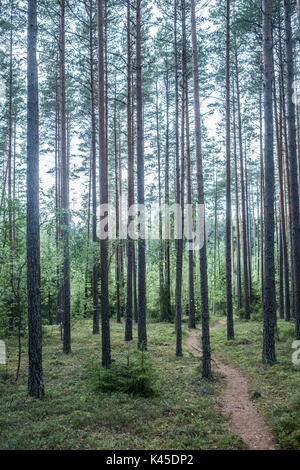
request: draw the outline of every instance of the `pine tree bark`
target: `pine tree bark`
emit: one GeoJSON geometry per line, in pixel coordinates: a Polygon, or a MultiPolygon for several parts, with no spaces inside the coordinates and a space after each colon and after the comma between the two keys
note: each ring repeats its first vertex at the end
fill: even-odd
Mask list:
{"type": "Polygon", "coordinates": [[[286,43],[287,79],[287,99],[288,121],[288,136],[289,158],[289,176],[291,192],[291,203],[292,253],[293,261],[294,301],[296,339],[300,341],[300,225],[299,202],[298,171],[297,155],[296,136],[296,118],[295,113],[296,109],[293,97],[294,91],[293,87],[294,77],[293,47],[292,42],[291,13],[291,7],[290,0],[284,0],[286,43]]]}
{"type": "MultiPolygon", "coordinates": [[[[136,92],[137,114],[137,176],[138,204],[141,208],[145,206],[144,181],[144,133],[143,110],[142,79],[142,51],[141,18],[141,4],[142,0],[137,0],[136,3],[136,92]]],[[[138,248],[138,335],[138,349],[147,350],[146,313],[146,252],[145,229],[145,215],[143,212],[140,227],[140,232],[138,248]]]]}
{"type": "MultiPolygon", "coordinates": [[[[169,98],[169,72],[167,69],[166,78],[166,130],[165,165],[165,205],[169,207],[170,199],[169,174],[170,167],[169,144],[169,119],[170,121],[169,112],[170,107],[169,98]]],[[[171,284],[170,261],[170,240],[168,239],[170,227],[168,225],[165,230],[168,234],[167,238],[165,242],[165,282],[167,305],[167,310],[168,308],[167,316],[169,319],[171,311],[171,284]]]]}
{"type": "Polygon", "coordinates": [[[28,345],[29,363],[28,392],[31,397],[40,398],[44,396],[43,372],[42,363],[42,336],[41,313],[40,284],[40,243],[39,198],[39,120],[38,87],[37,44],[38,25],[37,24],[37,4],[36,0],[28,0],[28,25],[27,48],[27,81],[28,98],[27,105],[27,285],[28,307],[28,345]]]}
{"type": "MultiPolygon", "coordinates": [[[[98,0],[98,55],[99,91],[99,159],[100,181],[100,204],[103,209],[108,203],[108,161],[106,147],[105,116],[105,74],[104,51],[104,25],[103,0],[98,0]]],[[[101,307],[102,339],[102,366],[106,368],[110,368],[111,364],[110,324],[109,288],[108,280],[109,276],[108,249],[108,235],[102,234],[100,242],[100,269],[101,291],[101,307]]],[[[107,217],[107,211],[102,209],[101,221],[107,217]]]]}
{"type": "MultiPolygon", "coordinates": [[[[189,92],[188,87],[187,64],[187,55],[186,32],[186,14],[185,10],[186,6],[184,1],[182,7],[182,32],[183,52],[182,63],[183,85],[183,96],[184,104],[183,108],[185,115],[184,117],[185,125],[186,161],[186,166],[187,170],[186,174],[187,186],[186,188],[187,192],[187,202],[188,206],[187,223],[189,231],[193,234],[193,216],[191,208],[192,208],[192,192],[191,169],[190,131],[189,118],[189,92]]],[[[195,308],[194,289],[194,254],[193,250],[189,249],[188,256],[188,269],[189,303],[188,307],[189,317],[188,324],[189,328],[194,329],[196,328],[195,308]]],[[[185,152],[184,145],[183,147],[183,152],[185,152]]]]}
{"type": "MultiPolygon", "coordinates": [[[[178,8],[178,4],[177,0],[174,0],[174,44],[175,66],[175,136],[176,148],[175,163],[176,167],[175,172],[175,188],[176,193],[175,196],[176,202],[179,206],[181,203],[180,176],[179,151],[179,101],[178,58],[178,45],[177,30],[178,8]]],[[[176,340],[176,356],[179,357],[183,356],[182,349],[182,273],[183,251],[183,243],[182,238],[177,240],[176,241],[176,276],[175,299],[176,309],[175,318],[176,340]]],[[[181,206],[181,213],[183,217],[183,209],[181,206]]]]}
{"type": "Polygon", "coordinates": [[[159,118],[159,107],[158,84],[158,80],[156,80],[156,130],[157,152],[158,176],[158,189],[159,211],[159,244],[160,242],[159,251],[159,276],[160,298],[162,297],[163,291],[164,282],[163,263],[164,259],[163,252],[162,227],[162,215],[161,211],[162,209],[162,188],[161,179],[162,181],[161,174],[161,143],[159,125],[160,127],[159,118]]]}
{"type": "Polygon", "coordinates": [[[116,309],[117,323],[121,323],[121,317],[120,294],[120,277],[121,279],[120,270],[120,249],[121,247],[119,242],[120,234],[120,209],[119,186],[119,157],[118,146],[117,123],[117,98],[116,93],[117,87],[115,87],[115,92],[114,115],[114,141],[115,163],[115,206],[116,228],[116,234],[117,244],[115,254],[116,252],[116,266],[115,270],[116,290],[116,309]]]}
{"type": "Polygon", "coordinates": [[[61,117],[60,121],[61,127],[61,176],[62,180],[61,191],[61,207],[62,211],[61,218],[62,227],[61,228],[63,252],[62,285],[62,305],[63,311],[62,315],[63,323],[63,350],[65,354],[71,353],[71,332],[70,309],[70,256],[69,249],[70,227],[69,202],[69,168],[67,150],[67,129],[66,106],[66,82],[65,59],[65,0],[60,0],[60,85],[60,103],[61,117]]]}
{"type": "Polygon", "coordinates": [[[227,0],[226,7],[227,14],[226,21],[226,282],[227,304],[227,336],[228,340],[233,340],[234,338],[233,312],[232,295],[232,283],[231,260],[231,241],[232,219],[231,194],[231,123],[230,94],[230,0],[227,0]]]}
{"type": "Polygon", "coordinates": [[[278,117],[277,103],[276,88],[274,84],[274,108],[277,142],[277,155],[278,169],[279,191],[280,217],[280,261],[282,272],[284,279],[285,296],[284,315],[288,322],[290,319],[290,299],[289,276],[289,263],[286,232],[285,217],[284,193],[283,176],[283,157],[282,124],[282,110],[280,105],[279,118],[278,117]]]}
{"type": "MultiPolygon", "coordinates": [[[[198,50],[196,24],[195,1],[191,0],[191,19],[192,41],[193,74],[194,88],[194,105],[195,127],[196,154],[197,168],[197,183],[198,205],[205,205],[203,174],[202,149],[201,120],[200,108],[199,85],[198,58],[198,50]]],[[[204,218],[202,230],[204,231],[203,238],[204,243],[199,253],[200,259],[201,298],[202,330],[202,346],[203,350],[202,371],[202,376],[206,378],[211,377],[211,355],[210,340],[209,317],[208,279],[207,272],[207,252],[205,228],[206,224],[204,218]]]]}
{"type": "Polygon", "coordinates": [[[236,223],[237,255],[237,307],[239,312],[242,307],[243,302],[242,301],[242,295],[241,272],[241,252],[240,229],[240,214],[239,199],[238,176],[237,149],[236,123],[236,112],[235,108],[234,87],[233,88],[233,123],[234,145],[234,154],[235,176],[235,191],[236,219],[236,223]]]}
{"type": "Polygon", "coordinates": [[[274,71],[272,36],[271,4],[270,0],[262,0],[263,20],[263,40],[264,62],[264,79],[265,83],[264,92],[264,110],[265,132],[265,149],[264,153],[265,169],[265,193],[264,204],[265,234],[264,252],[265,268],[264,297],[264,317],[263,340],[263,353],[262,355],[263,363],[268,364],[276,362],[275,345],[275,338],[274,336],[276,321],[275,266],[274,255],[274,210],[275,206],[274,201],[275,188],[274,165],[274,152],[273,107],[272,91],[274,71]]]}
{"type": "Polygon", "coordinates": [[[244,157],[242,135],[242,122],[241,113],[240,96],[239,77],[238,58],[236,53],[235,62],[236,79],[237,101],[238,122],[239,132],[239,141],[240,163],[241,196],[242,208],[242,227],[243,241],[242,245],[243,259],[244,287],[244,296],[245,316],[246,320],[250,320],[250,299],[249,294],[250,290],[249,285],[249,275],[248,252],[248,235],[247,212],[245,179],[244,162],[244,157]]]}
{"type": "MultiPolygon", "coordinates": [[[[131,11],[130,0],[127,0],[127,141],[128,163],[128,211],[134,204],[134,163],[133,150],[132,107],[132,94],[131,71],[131,11]]],[[[133,337],[132,329],[133,315],[133,257],[134,243],[128,236],[127,245],[127,291],[126,314],[125,337],[126,342],[132,341],[133,337]]],[[[133,216],[128,215],[128,224],[131,224],[134,220],[133,216]]]]}
{"type": "Polygon", "coordinates": [[[95,65],[93,49],[93,13],[94,5],[93,0],[90,0],[89,9],[89,43],[90,65],[90,90],[91,112],[91,168],[92,198],[92,229],[93,251],[92,289],[93,305],[93,334],[96,335],[100,333],[99,320],[100,315],[99,312],[98,285],[99,270],[98,265],[98,258],[95,251],[95,247],[97,242],[97,195],[96,164],[97,153],[96,146],[96,120],[95,75],[94,69],[95,65]]]}

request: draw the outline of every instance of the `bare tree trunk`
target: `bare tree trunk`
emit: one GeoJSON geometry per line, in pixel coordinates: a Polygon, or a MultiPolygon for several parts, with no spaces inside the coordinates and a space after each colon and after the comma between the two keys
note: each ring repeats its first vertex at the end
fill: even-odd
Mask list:
{"type": "Polygon", "coordinates": [[[278,120],[276,89],[274,84],[274,108],[276,128],[277,144],[278,175],[279,183],[279,192],[280,214],[280,237],[281,257],[280,259],[283,272],[285,289],[285,304],[284,309],[285,317],[289,322],[290,318],[290,300],[289,277],[289,264],[286,233],[285,226],[285,211],[284,198],[283,175],[283,159],[282,155],[283,151],[282,132],[282,111],[280,105],[280,115],[278,120]]]}
{"type": "Polygon", "coordinates": [[[162,297],[163,291],[164,280],[163,271],[163,260],[164,262],[163,253],[162,228],[162,215],[161,211],[162,207],[161,169],[161,146],[159,124],[160,126],[159,119],[159,107],[158,84],[158,80],[156,80],[156,130],[157,152],[158,174],[158,193],[159,205],[159,240],[160,244],[159,249],[159,276],[160,298],[162,297]]]}
{"type": "MultiPolygon", "coordinates": [[[[195,1],[191,0],[191,17],[192,39],[193,67],[194,91],[194,104],[195,126],[196,153],[197,167],[197,180],[198,204],[204,205],[205,201],[204,194],[202,152],[201,118],[200,109],[199,84],[198,61],[198,51],[196,25],[195,1]]],[[[202,346],[203,350],[202,371],[203,377],[207,378],[211,376],[211,358],[210,341],[209,318],[208,278],[207,275],[207,253],[205,227],[205,217],[203,226],[204,243],[199,253],[200,259],[201,296],[202,326],[202,346]]]]}
{"type": "MultiPolygon", "coordinates": [[[[107,217],[107,211],[102,209],[108,204],[108,163],[106,147],[105,118],[105,91],[104,42],[104,29],[103,6],[103,0],[98,0],[98,37],[99,47],[98,52],[99,56],[98,60],[99,74],[99,159],[100,163],[99,167],[100,171],[100,204],[102,207],[100,222],[107,217]]],[[[101,290],[101,306],[102,328],[102,366],[109,369],[111,365],[110,325],[109,287],[108,282],[109,274],[108,251],[108,240],[103,233],[100,242],[100,268],[101,290]]]]}
{"type": "MultiPolygon", "coordinates": [[[[237,255],[237,308],[239,312],[242,307],[242,296],[241,275],[241,261],[240,256],[241,252],[240,229],[240,218],[239,211],[240,213],[239,202],[238,177],[237,151],[237,145],[236,126],[235,99],[233,99],[234,103],[233,116],[233,122],[234,144],[234,153],[235,175],[235,185],[236,219],[237,255]]],[[[234,96],[234,86],[233,88],[233,98],[234,96]]]]}
{"type": "Polygon", "coordinates": [[[61,205],[62,213],[61,217],[62,225],[63,263],[62,295],[63,309],[63,350],[65,354],[71,353],[71,335],[70,312],[70,257],[69,248],[70,226],[69,203],[69,170],[67,150],[67,131],[66,108],[66,83],[65,60],[65,0],[60,0],[61,15],[60,34],[60,90],[61,130],[61,176],[62,180],[61,191],[61,205]]]}
{"type": "Polygon", "coordinates": [[[263,14],[263,39],[264,61],[264,70],[265,84],[264,91],[265,147],[265,209],[264,213],[265,221],[265,257],[264,309],[263,355],[262,353],[263,363],[272,363],[276,361],[274,332],[276,323],[276,301],[275,278],[274,245],[274,197],[275,189],[274,166],[274,151],[273,146],[274,142],[272,90],[274,71],[272,40],[271,5],[270,0],[262,0],[263,14]]]}
{"type": "MultiPolygon", "coordinates": [[[[137,0],[136,3],[136,91],[137,113],[137,175],[138,181],[137,185],[138,193],[138,204],[144,207],[145,203],[144,186],[144,133],[143,110],[142,81],[142,59],[141,55],[142,51],[141,24],[141,0],[137,0]]],[[[146,316],[146,252],[145,229],[145,220],[142,220],[140,226],[141,233],[140,233],[138,249],[138,304],[139,308],[138,315],[138,345],[139,349],[147,349],[146,316]]],[[[144,219],[144,213],[141,218],[144,219]]]]}
{"type": "MultiPolygon", "coordinates": [[[[127,0],[127,140],[128,162],[128,211],[134,204],[134,166],[133,147],[132,143],[133,139],[132,124],[132,96],[131,73],[131,14],[130,0],[127,0]]],[[[133,258],[134,242],[128,237],[127,250],[127,292],[126,315],[125,337],[125,341],[131,341],[133,337],[132,329],[133,313],[133,258]]],[[[135,220],[130,214],[128,217],[128,224],[131,224],[135,220]]]]}
{"type": "MultiPolygon", "coordinates": [[[[177,205],[181,205],[180,176],[179,151],[179,101],[178,58],[178,50],[177,27],[178,5],[177,0],[174,0],[174,44],[175,66],[175,123],[176,157],[176,168],[175,172],[176,184],[175,183],[176,193],[175,197],[177,205]]],[[[176,356],[179,357],[183,356],[182,349],[182,273],[183,249],[182,236],[181,239],[176,240],[176,285],[175,294],[176,314],[175,318],[176,338],[176,356]]],[[[181,213],[183,216],[183,208],[181,208],[181,213]]]]}
{"type": "Polygon", "coordinates": [[[260,111],[260,189],[261,192],[260,197],[260,214],[261,218],[260,223],[260,239],[261,245],[260,249],[261,253],[261,281],[262,303],[263,306],[264,292],[264,193],[265,195],[264,188],[264,162],[263,139],[263,124],[262,101],[262,94],[260,91],[259,101],[260,101],[259,105],[260,111]]]}
{"type": "Polygon", "coordinates": [[[231,128],[230,93],[230,0],[227,0],[226,36],[226,280],[227,302],[227,336],[228,340],[234,339],[233,311],[232,298],[232,286],[231,263],[231,240],[232,218],[231,195],[231,133],[230,126],[231,128]]]}
{"type": "Polygon", "coordinates": [[[119,241],[120,235],[120,210],[119,187],[119,177],[118,170],[119,172],[118,151],[118,147],[117,124],[117,109],[116,92],[117,88],[115,88],[114,118],[114,140],[115,162],[115,204],[116,226],[116,237],[117,241],[116,254],[116,266],[115,270],[116,282],[116,305],[117,323],[121,323],[120,293],[120,245],[119,241]]]}
{"type": "Polygon", "coordinates": [[[86,255],[86,264],[85,273],[84,294],[84,312],[83,314],[84,318],[87,318],[87,311],[88,293],[88,289],[89,267],[89,261],[90,239],[90,230],[91,208],[91,184],[92,170],[91,165],[90,163],[89,178],[88,200],[87,228],[87,234],[86,255]]]}
{"type": "Polygon", "coordinates": [[[97,242],[97,192],[96,169],[96,160],[97,156],[96,143],[96,125],[95,82],[93,43],[93,13],[94,5],[93,0],[90,0],[89,9],[89,42],[90,64],[90,88],[91,110],[91,172],[92,194],[92,229],[93,251],[92,291],[93,303],[93,334],[96,335],[100,333],[99,322],[99,311],[98,288],[98,279],[99,275],[98,268],[98,258],[95,251],[95,247],[97,242]]]}
{"type": "Polygon", "coordinates": [[[245,184],[244,165],[244,157],[242,137],[242,124],[241,113],[240,98],[239,77],[238,58],[236,53],[235,62],[236,78],[237,100],[239,135],[240,166],[241,194],[242,205],[242,209],[243,245],[242,243],[243,251],[243,261],[244,283],[244,295],[245,317],[248,321],[250,318],[249,278],[248,249],[247,232],[248,234],[247,217],[246,192],[245,184]]]}
{"type": "MultiPolygon", "coordinates": [[[[169,110],[170,106],[169,101],[169,71],[167,71],[166,78],[166,145],[165,168],[165,205],[169,207],[170,199],[169,176],[170,167],[169,152],[169,110]]],[[[168,308],[167,317],[169,318],[171,310],[171,285],[170,262],[170,240],[167,238],[165,242],[165,280],[167,303],[167,310],[168,308]]],[[[167,231],[169,232],[169,227],[167,227],[167,231]]]]}
{"type": "Polygon", "coordinates": [[[38,80],[37,55],[37,35],[38,31],[37,20],[37,4],[36,0],[28,0],[27,74],[27,88],[28,92],[27,113],[27,286],[28,308],[28,343],[29,365],[28,392],[31,397],[40,398],[44,396],[44,391],[42,361],[42,335],[41,314],[40,291],[40,239],[39,216],[39,131],[38,80]]]}
{"type": "Polygon", "coordinates": [[[300,341],[300,225],[299,202],[298,171],[296,137],[295,103],[293,99],[294,89],[293,91],[294,73],[293,52],[292,39],[291,16],[291,9],[290,0],[284,0],[285,21],[286,41],[287,78],[287,99],[288,121],[288,135],[289,157],[289,176],[291,192],[291,208],[292,248],[294,292],[294,306],[296,334],[296,339],[300,341]]]}

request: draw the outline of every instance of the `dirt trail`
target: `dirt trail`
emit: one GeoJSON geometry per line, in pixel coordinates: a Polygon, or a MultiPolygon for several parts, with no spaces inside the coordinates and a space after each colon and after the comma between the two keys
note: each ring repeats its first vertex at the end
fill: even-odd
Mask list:
{"type": "MultiPolygon", "coordinates": [[[[217,366],[218,370],[225,379],[226,385],[222,398],[224,411],[229,419],[229,425],[231,432],[239,436],[248,447],[249,450],[279,450],[280,448],[266,423],[257,409],[249,397],[249,387],[248,380],[242,375],[240,371],[232,367],[221,362],[218,358],[214,357],[214,362],[217,366]]],[[[187,340],[186,344],[190,352],[196,357],[201,357],[202,353],[199,344],[200,329],[191,332],[187,340]]],[[[224,326],[225,322],[221,322],[210,329],[213,330],[224,326]]]]}

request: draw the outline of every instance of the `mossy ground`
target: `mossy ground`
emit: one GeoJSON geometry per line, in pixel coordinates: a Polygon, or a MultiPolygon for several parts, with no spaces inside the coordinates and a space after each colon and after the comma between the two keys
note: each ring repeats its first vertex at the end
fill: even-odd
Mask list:
{"type": "MultiPolygon", "coordinates": [[[[66,357],[61,351],[60,331],[57,327],[44,327],[44,344],[43,348],[46,395],[43,400],[35,400],[27,397],[27,374],[26,341],[24,337],[20,380],[15,382],[17,358],[17,341],[14,337],[7,340],[9,354],[8,377],[4,378],[4,370],[0,370],[0,449],[102,449],[129,450],[150,449],[160,450],[229,449],[241,449],[245,446],[238,438],[230,433],[228,423],[222,413],[220,397],[222,381],[218,376],[212,382],[201,379],[200,362],[185,349],[183,359],[175,358],[175,336],[173,324],[148,324],[149,352],[159,376],[156,395],[150,398],[134,397],[123,394],[111,394],[92,391],[86,379],[86,363],[100,361],[100,337],[91,335],[91,321],[76,322],[72,331],[72,354],[66,357]]],[[[262,321],[248,321],[235,320],[236,341],[226,342],[226,326],[211,332],[213,353],[222,360],[238,368],[249,378],[250,396],[269,424],[283,449],[300,449],[300,367],[292,364],[293,325],[278,321],[278,332],[277,351],[278,363],[271,367],[264,367],[261,362],[262,321]]],[[[123,341],[124,325],[118,325],[112,320],[112,350],[114,359],[127,354],[129,347],[123,341]]],[[[220,318],[214,318],[212,324],[220,322],[220,318]]],[[[187,327],[184,323],[184,336],[187,336],[187,327]]]]}
{"type": "MultiPolygon", "coordinates": [[[[21,372],[19,382],[15,383],[15,374],[17,361],[17,340],[12,338],[7,341],[9,353],[8,379],[0,378],[0,449],[109,449],[122,450],[148,449],[163,450],[222,449],[238,449],[244,447],[242,442],[229,431],[228,424],[222,413],[220,398],[221,380],[207,382],[201,379],[199,360],[193,357],[185,350],[184,357],[179,359],[175,357],[175,339],[174,326],[169,324],[148,324],[149,353],[159,374],[158,393],[150,398],[134,397],[123,394],[94,393],[89,387],[86,378],[86,364],[91,361],[100,361],[100,337],[91,335],[92,325],[89,320],[76,323],[72,330],[72,354],[66,357],[61,351],[60,331],[57,327],[44,328],[43,352],[46,395],[43,400],[35,400],[27,397],[27,369],[26,346],[24,338],[21,372]]],[[[124,325],[118,325],[112,319],[112,354],[115,359],[127,353],[128,347],[124,342],[124,325]]],[[[187,327],[184,325],[186,335],[187,327]]]]}
{"type": "Polygon", "coordinates": [[[228,363],[240,369],[245,376],[249,377],[250,395],[270,426],[283,449],[289,449],[300,450],[300,365],[294,365],[292,361],[294,334],[295,329],[293,324],[278,319],[276,350],[278,363],[271,366],[263,366],[261,358],[262,344],[262,321],[247,321],[235,320],[235,341],[226,342],[226,326],[212,332],[213,351],[223,362],[228,363]]]}

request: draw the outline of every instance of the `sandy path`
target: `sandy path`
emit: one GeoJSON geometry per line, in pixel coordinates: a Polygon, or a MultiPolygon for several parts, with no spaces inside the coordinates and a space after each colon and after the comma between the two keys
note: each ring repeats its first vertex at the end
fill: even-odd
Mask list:
{"type": "MultiPolygon", "coordinates": [[[[226,381],[226,386],[222,396],[224,412],[229,419],[229,425],[231,432],[239,436],[244,442],[248,446],[249,450],[279,450],[280,448],[265,421],[249,397],[249,387],[248,380],[242,375],[240,371],[230,366],[220,362],[218,358],[214,357],[214,362],[217,366],[219,371],[226,381]]],[[[201,357],[202,353],[199,343],[200,330],[193,330],[187,339],[186,344],[190,352],[196,357],[201,357]]],[[[213,330],[224,326],[225,322],[221,322],[210,329],[213,330]]]]}

